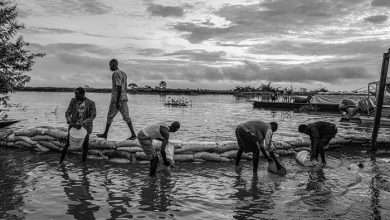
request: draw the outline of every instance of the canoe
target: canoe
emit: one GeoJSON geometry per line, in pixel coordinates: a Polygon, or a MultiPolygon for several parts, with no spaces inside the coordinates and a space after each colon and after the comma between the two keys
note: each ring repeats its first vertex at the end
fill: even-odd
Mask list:
{"type": "Polygon", "coordinates": [[[3,128],[13,124],[19,122],[19,120],[0,120],[0,128],[3,128]]]}

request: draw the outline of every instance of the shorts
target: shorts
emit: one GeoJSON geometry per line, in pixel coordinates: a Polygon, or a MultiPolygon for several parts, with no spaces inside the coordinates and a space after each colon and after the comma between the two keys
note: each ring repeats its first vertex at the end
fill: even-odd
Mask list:
{"type": "Polygon", "coordinates": [[[156,150],[153,145],[153,140],[149,137],[148,137],[144,134],[142,130],[138,132],[137,138],[146,156],[147,161],[148,160],[151,160],[156,157],[158,156],[156,150]]]}
{"type": "Polygon", "coordinates": [[[254,137],[246,131],[242,127],[238,126],[235,131],[238,144],[239,148],[244,152],[255,152],[259,150],[257,145],[257,141],[255,137],[254,137]]]}
{"type": "Polygon", "coordinates": [[[107,121],[108,123],[112,123],[113,119],[114,119],[118,112],[120,112],[122,116],[124,121],[129,122],[127,123],[131,122],[130,116],[129,115],[129,111],[127,103],[127,101],[122,101],[121,100],[119,110],[117,107],[115,102],[111,102],[109,108],[108,114],[107,117],[107,121]]]}

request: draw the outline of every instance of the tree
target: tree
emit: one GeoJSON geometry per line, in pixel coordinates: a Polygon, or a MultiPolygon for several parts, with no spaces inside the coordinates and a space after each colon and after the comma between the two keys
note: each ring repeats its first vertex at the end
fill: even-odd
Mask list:
{"type": "Polygon", "coordinates": [[[167,87],[167,83],[164,81],[160,81],[159,86],[160,89],[166,89],[167,87]]]}
{"type": "Polygon", "coordinates": [[[8,1],[0,1],[0,91],[3,95],[0,98],[0,105],[5,105],[8,99],[7,93],[12,91],[16,88],[24,87],[26,83],[30,81],[30,76],[24,75],[24,72],[30,71],[34,62],[34,58],[45,56],[41,53],[33,53],[26,49],[27,44],[20,35],[18,38],[14,39],[18,30],[19,30],[25,27],[16,21],[17,15],[16,5],[12,4],[8,1]]]}
{"type": "Polygon", "coordinates": [[[128,87],[131,89],[135,89],[139,87],[138,86],[136,83],[129,83],[128,87]]]}

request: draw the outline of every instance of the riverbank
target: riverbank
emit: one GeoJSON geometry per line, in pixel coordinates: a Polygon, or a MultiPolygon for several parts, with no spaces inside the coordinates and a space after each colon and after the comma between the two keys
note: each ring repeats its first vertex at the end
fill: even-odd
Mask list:
{"type": "MultiPolygon", "coordinates": [[[[235,93],[234,91],[230,90],[220,90],[198,89],[180,89],[168,88],[164,89],[150,88],[136,88],[132,89],[128,89],[128,93],[133,94],[163,94],[194,95],[231,95],[235,93]]],[[[39,92],[73,92],[75,88],[65,87],[25,87],[23,88],[14,89],[16,91],[39,92]]],[[[110,93],[112,88],[86,88],[86,92],[99,93],[110,93]]]]}

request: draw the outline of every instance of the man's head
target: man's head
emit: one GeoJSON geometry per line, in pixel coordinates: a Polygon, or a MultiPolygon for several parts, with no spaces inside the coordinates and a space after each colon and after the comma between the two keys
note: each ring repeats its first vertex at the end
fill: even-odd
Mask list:
{"type": "Polygon", "coordinates": [[[179,130],[180,126],[180,123],[177,121],[174,121],[174,123],[173,121],[169,127],[169,132],[177,132],[175,131],[179,130]]]}
{"type": "Polygon", "coordinates": [[[301,124],[300,126],[299,124],[298,131],[301,133],[307,133],[308,131],[308,126],[305,124],[301,124]]]}
{"type": "Polygon", "coordinates": [[[115,59],[111,59],[109,63],[110,70],[113,71],[117,70],[118,68],[118,60],[114,58],[115,59]]]}
{"type": "Polygon", "coordinates": [[[276,132],[278,128],[278,124],[276,122],[272,122],[270,123],[272,132],[276,132]]]}
{"type": "Polygon", "coordinates": [[[75,97],[76,99],[81,101],[85,99],[85,89],[81,87],[79,87],[75,89],[75,97]]]}

